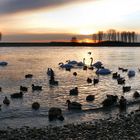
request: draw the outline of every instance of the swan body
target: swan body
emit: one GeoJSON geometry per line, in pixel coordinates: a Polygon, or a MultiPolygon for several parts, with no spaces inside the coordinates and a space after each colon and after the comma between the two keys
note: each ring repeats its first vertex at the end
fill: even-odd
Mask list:
{"type": "Polygon", "coordinates": [[[8,63],[4,61],[1,61],[0,64],[0,66],[4,66],[8,65],[8,63]]]}
{"type": "Polygon", "coordinates": [[[128,73],[128,77],[134,77],[135,75],[135,71],[133,70],[129,70],[128,73]]]}
{"type": "Polygon", "coordinates": [[[100,69],[96,71],[96,74],[105,75],[111,74],[111,71],[108,69],[100,69]]]}
{"type": "Polygon", "coordinates": [[[62,68],[70,69],[74,67],[70,64],[59,63],[59,66],[62,68]]]}

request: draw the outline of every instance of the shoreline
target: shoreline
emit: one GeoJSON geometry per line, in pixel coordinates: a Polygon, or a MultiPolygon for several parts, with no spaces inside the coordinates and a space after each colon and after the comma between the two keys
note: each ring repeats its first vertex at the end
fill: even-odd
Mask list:
{"type": "Polygon", "coordinates": [[[140,110],[136,110],[138,111],[131,112],[130,114],[118,114],[117,118],[100,119],[96,121],[91,121],[74,124],[69,124],[61,126],[53,126],[51,125],[40,128],[34,127],[33,128],[26,126],[19,128],[14,129],[9,127],[6,129],[0,129],[0,139],[5,140],[13,140],[11,139],[18,140],[42,140],[46,139],[53,140],[90,140],[94,139],[101,140],[109,140],[107,139],[114,140],[136,140],[140,139],[140,132],[139,134],[140,126],[140,110]]]}
{"type": "Polygon", "coordinates": [[[119,42],[107,41],[103,41],[105,42],[93,43],[86,43],[70,42],[0,42],[0,47],[48,47],[46,46],[53,47],[67,47],[65,46],[70,47],[85,47],[83,46],[90,47],[140,47],[140,42],[134,43],[119,42]]]}

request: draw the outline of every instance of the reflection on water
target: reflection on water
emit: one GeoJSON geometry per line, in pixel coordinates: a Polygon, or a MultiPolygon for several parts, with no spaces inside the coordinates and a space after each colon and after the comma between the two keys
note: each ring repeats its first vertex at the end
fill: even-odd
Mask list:
{"type": "MultiPolygon", "coordinates": [[[[123,76],[126,77],[126,85],[132,85],[132,91],[124,94],[125,97],[130,100],[132,99],[132,95],[135,90],[140,90],[139,86],[140,84],[140,74],[137,69],[140,65],[139,57],[140,48],[131,48],[133,47],[125,48],[121,48],[117,47],[111,48],[104,47],[106,48],[80,47],[42,47],[38,48],[30,47],[31,48],[22,47],[8,48],[2,47],[0,50],[0,61],[8,61],[8,67],[0,67],[0,86],[2,87],[2,91],[0,94],[0,103],[2,103],[4,96],[8,96],[10,99],[10,94],[19,91],[19,85],[26,86],[30,89],[27,93],[24,93],[24,98],[21,100],[16,99],[12,100],[10,106],[6,107],[2,105],[2,110],[0,116],[0,118],[12,117],[12,116],[20,118],[25,117],[34,116],[34,113],[31,109],[31,105],[34,101],[38,101],[41,106],[40,112],[39,110],[38,115],[47,115],[48,108],[55,106],[62,108],[65,113],[67,113],[66,99],[79,102],[83,105],[83,109],[90,108],[95,108],[99,106],[106,96],[106,94],[112,94],[120,96],[123,95],[122,91],[122,86],[117,84],[116,80],[113,80],[111,75],[107,76],[99,76],[100,82],[96,86],[89,84],[86,81],[87,77],[93,78],[96,77],[95,70],[90,70],[84,71],[78,68],[76,69],[72,69],[71,72],[66,71],[59,69],[58,64],[60,62],[65,62],[66,60],[70,60],[83,61],[83,58],[85,58],[85,63],[90,66],[91,59],[89,58],[93,57],[93,62],[100,61],[104,64],[104,66],[115,72],[119,71],[118,70],[118,66],[130,69],[134,69],[136,72],[136,76],[128,80],[127,73],[118,72],[123,76]],[[47,68],[52,68],[55,72],[56,78],[59,82],[59,86],[51,87],[48,85],[49,78],[46,73],[47,68]],[[69,90],[78,85],[79,92],[79,96],[69,96],[69,90]],[[33,83],[36,85],[42,85],[43,90],[39,92],[32,92],[31,87],[33,83]],[[86,96],[90,94],[95,94],[95,100],[92,102],[86,102],[86,96]],[[34,75],[32,79],[25,79],[23,75],[30,73],[34,75]],[[75,70],[78,74],[76,77],[72,75],[75,70]],[[91,55],[87,53],[91,51],[91,55]]],[[[88,118],[86,114],[86,118],[88,118]]]]}

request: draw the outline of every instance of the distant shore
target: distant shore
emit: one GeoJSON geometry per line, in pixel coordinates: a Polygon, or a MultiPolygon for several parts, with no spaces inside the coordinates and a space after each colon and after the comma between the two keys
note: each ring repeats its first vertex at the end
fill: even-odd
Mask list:
{"type": "Polygon", "coordinates": [[[84,47],[82,46],[101,47],[140,47],[140,42],[134,43],[116,42],[118,41],[114,42],[115,41],[103,41],[105,42],[95,43],[88,43],[82,42],[84,43],[72,42],[0,42],[0,47],[40,47],[38,46],[42,47],[49,46],[51,47],[56,46],[71,46],[69,47],[79,46],[84,47]]]}

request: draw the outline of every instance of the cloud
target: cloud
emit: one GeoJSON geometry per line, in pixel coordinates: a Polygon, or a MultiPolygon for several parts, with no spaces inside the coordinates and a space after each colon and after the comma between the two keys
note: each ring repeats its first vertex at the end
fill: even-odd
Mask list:
{"type": "MultiPolygon", "coordinates": [[[[85,0],[0,0],[0,12],[1,16],[3,14],[10,14],[20,12],[26,11],[33,10],[46,7],[50,7],[61,6],[61,5],[70,3],[75,2],[85,2],[85,0]]],[[[90,1],[92,0],[88,0],[90,1]]],[[[86,1],[87,3],[87,0],[86,1]]]]}

